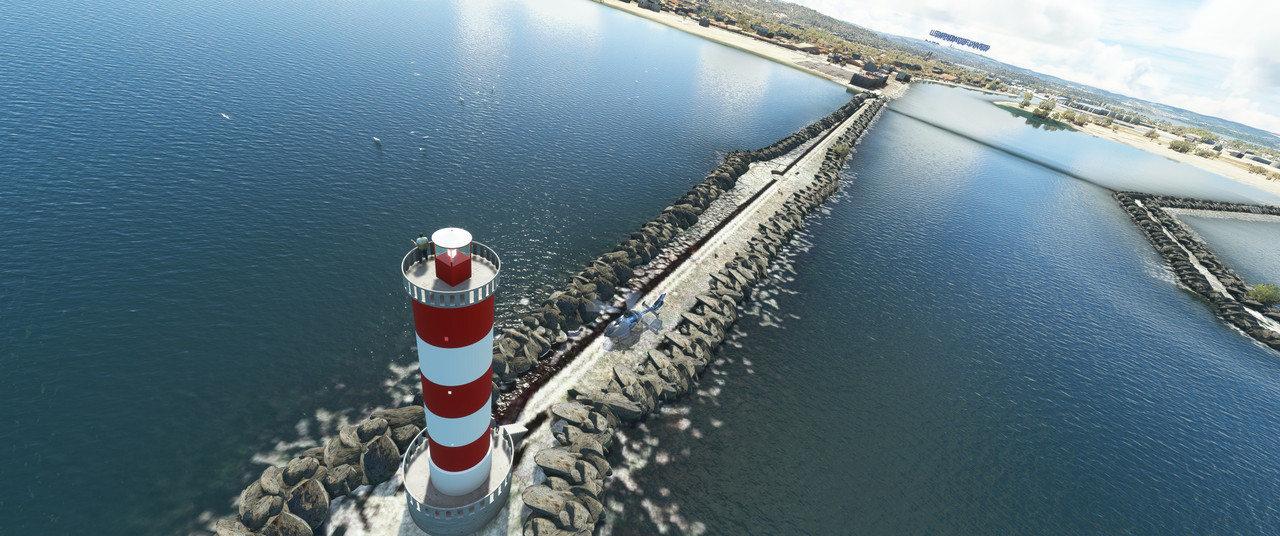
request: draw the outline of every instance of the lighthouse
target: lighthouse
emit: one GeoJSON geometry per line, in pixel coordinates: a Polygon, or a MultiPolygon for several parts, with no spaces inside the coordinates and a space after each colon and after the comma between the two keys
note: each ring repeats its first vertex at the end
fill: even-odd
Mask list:
{"type": "Polygon", "coordinates": [[[499,282],[500,258],[492,249],[473,241],[469,232],[459,228],[444,228],[433,233],[425,257],[412,250],[402,260],[404,287],[411,299],[426,427],[407,449],[401,465],[409,511],[416,524],[428,533],[436,535],[467,534],[483,526],[500,510],[509,493],[514,446],[509,428],[496,426],[492,416],[491,386],[495,292],[499,282]]]}

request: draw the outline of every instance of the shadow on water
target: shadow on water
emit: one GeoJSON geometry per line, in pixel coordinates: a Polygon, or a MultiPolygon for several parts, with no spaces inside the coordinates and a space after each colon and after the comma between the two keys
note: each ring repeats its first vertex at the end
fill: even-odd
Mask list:
{"type": "Polygon", "coordinates": [[[1015,152],[1008,149],[974,137],[945,126],[894,109],[890,107],[885,107],[889,111],[974,142],[1002,153],[1013,157],[1042,167],[1072,178],[1100,187],[1110,192],[1115,190],[1094,180],[1080,175],[1047,161],[1039,159],[1027,154],[1015,152]]]}

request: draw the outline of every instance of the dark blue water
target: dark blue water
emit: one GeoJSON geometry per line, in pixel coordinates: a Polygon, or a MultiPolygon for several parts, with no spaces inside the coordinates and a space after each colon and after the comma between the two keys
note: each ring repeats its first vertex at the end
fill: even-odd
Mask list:
{"type": "Polygon", "coordinates": [[[724,151],[765,146],[842,105],[850,97],[838,85],[587,2],[467,1],[407,2],[43,2],[0,5],[0,334],[0,534],[179,534],[206,512],[228,513],[232,497],[263,468],[255,454],[294,450],[366,407],[399,402],[394,367],[413,367],[412,337],[397,265],[412,236],[446,226],[464,226],[505,259],[499,313],[510,319],[521,297],[540,299],[593,257],[613,247],[706,175],[724,151]]]}
{"type": "MultiPolygon", "coordinates": [[[[406,303],[395,268],[411,236],[449,225],[463,226],[504,255],[501,315],[510,318],[522,296],[538,299],[699,181],[725,150],[762,147],[834,109],[849,97],[838,85],[587,2],[474,1],[270,3],[48,2],[0,6],[0,415],[0,534],[172,534],[190,531],[202,515],[229,513],[229,501],[275,454],[289,454],[370,406],[402,402],[397,369],[414,366],[406,303]]],[[[1032,130],[968,92],[923,86],[896,105],[967,137],[888,113],[855,158],[844,200],[810,230],[813,247],[794,261],[794,277],[770,289],[779,306],[748,319],[703,396],[682,407],[692,426],[667,432],[664,417],[649,421],[667,461],[633,473],[645,493],[617,492],[617,532],[653,530],[643,501],[717,533],[974,532],[1256,532],[1275,523],[1277,360],[1216,321],[1203,305],[1173,287],[1155,255],[1101,189],[991,148],[997,147],[1109,185],[1183,194],[1201,187],[1208,198],[1261,199],[1186,166],[1085,136],[1032,130]],[[1121,184],[1096,170],[1128,169],[1121,184]]]]}
{"type": "MultiPolygon", "coordinates": [[[[1221,323],[1201,300],[1175,286],[1162,261],[1104,189],[898,114],[885,113],[852,157],[839,202],[813,220],[718,356],[723,362],[700,382],[698,394],[631,430],[622,456],[630,466],[611,487],[612,533],[818,534],[1270,534],[1280,523],[1275,497],[1280,493],[1280,356],[1221,323]]],[[[976,93],[923,85],[892,106],[912,110],[974,108],[986,101],[976,93]]],[[[1089,170],[1095,138],[1033,129],[1009,118],[1028,137],[1063,135],[1060,145],[1087,152],[1072,157],[1043,146],[1031,156],[1089,170]]],[[[976,111],[967,124],[971,133],[991,124],[1004,142],[1018,137],[976,111]]],[[[1121,167],[1139,169],[1145,154],[1130,149],[1121,167]]],[[[1147,182],[1156,190],[1165,176],[1147,182]]]]}

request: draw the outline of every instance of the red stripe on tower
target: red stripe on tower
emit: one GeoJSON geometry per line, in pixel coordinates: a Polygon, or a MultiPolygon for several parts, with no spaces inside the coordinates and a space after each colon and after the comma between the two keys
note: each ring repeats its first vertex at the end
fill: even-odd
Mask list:
{"type": "Polygon", "coordinates": [[[425,408],[434,415],[444,418],[460,418],[471,415],[487,406],[491,395],[491,385],[492,365],[483,375],[469,383],[453,386],[435,384],[422,374],[423,398],[425,408]]]}
{"type": "Polygon", "coordinates": [[[447,228],[432,234],[432,256],[421,261],[405,260],[406,288],[414,300],[412,304],[429,444],[430,482],[439,491],[449,495],[464,495],[484,484],[490,472],[492,441],[491,389],[494,311],[494,296],[499,268],[496,255],[486,247],[472,242],[470,234],[462,229],[447,228]]]}
{"type": "Polygon", "coordinates": [[[457,348],[475,343],[489,333],[494,323],[494,297],[490,296],[484,300],[469,306],[448,309],[427,306],[416,301],[412,302],[415,330],[419,338],[431,345],[442,348],[457,348]]]}
{"type": "Polygon", "coordinates": [[[447,447],[429,439],[430,444],[431,460],[441,469],[452,472],[459,472],[468,470],[481,462],[488,455],[490,439],[489,435],[485,434],[470,444],[457,447],[447,447]]]}

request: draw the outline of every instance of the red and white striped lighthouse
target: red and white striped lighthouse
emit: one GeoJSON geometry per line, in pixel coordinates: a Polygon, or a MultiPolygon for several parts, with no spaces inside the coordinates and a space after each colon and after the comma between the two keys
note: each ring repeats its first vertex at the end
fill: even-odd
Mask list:
{"type": "Polygon", "coordinates": [[[494,312],[494,294],[498,281],[498,257],[482,245],[473,244],[470,232],[457,228],[445,228],[433,233],[431,238],[433,258],[422,260],[414,278],[406,277],[406,288],[411,296],[429,444],[430,484],[441,493],[454,496],[466,495],[486,483],[492,463],[491,388],[494,312]]]}
{"type": "Polygon", "coordinates": [[[526,431],[519,425],[493,426],[491,386],[494,312],[494,294],[498,285],[501,262],[499,256],[487,246],[472,241],[470,233],[462,229],[446,228],[433,233],[425,256],[415,248],[404,257],[401,264],[406,292],[411,296],[427,427],[406,447],[401,466],[408,512],[417,526],[430,535],[447,536],[471,534],[489,523],[502,509],[509,497],[516,442],[526,431]]]}

